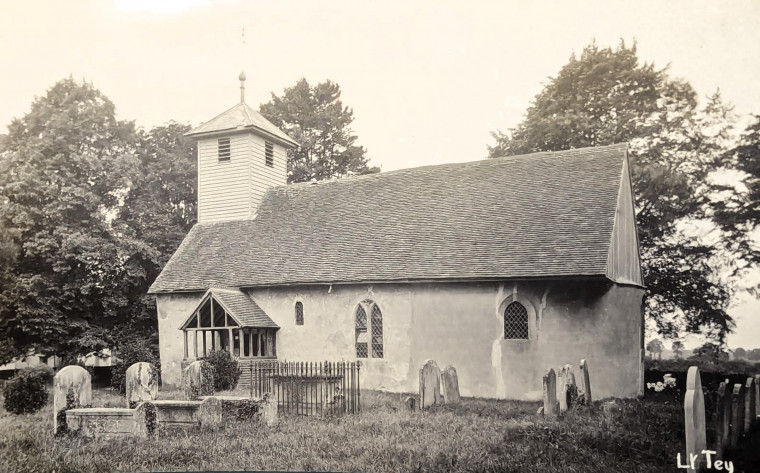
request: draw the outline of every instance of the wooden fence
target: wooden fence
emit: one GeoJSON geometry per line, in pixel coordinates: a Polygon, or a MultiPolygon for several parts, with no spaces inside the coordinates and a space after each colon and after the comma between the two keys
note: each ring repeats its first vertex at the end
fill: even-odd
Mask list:
{"type": "Polygon", "coordinates": [[[336,415],[347,413],[356,413],[360,411],[360,362],[319,362],[251,361],[246,363],[241,360],[240,366],[242,371],[238,386],[249,390],[251,398],[260,399],[267,393],[278,402],[278,412],[286,414],[317,416],[336,415]]]}

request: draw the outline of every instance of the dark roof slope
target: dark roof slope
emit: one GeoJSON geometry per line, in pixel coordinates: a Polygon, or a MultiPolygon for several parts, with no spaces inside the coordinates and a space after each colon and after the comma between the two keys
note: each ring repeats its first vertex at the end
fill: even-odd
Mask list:
{"type": "Polygon", "coordinates": [[[207,289],[214,286],[240,287],[308,283],[336,283],[423,280],[605,276],[619,186],[628,146],[615,145],[416,168],[329,182],[300,184],[273,188],[266,193],[254,220],[198,224],[193,228],[151,288],[150,293],[207,289]]]}
{"type": "Polygon", "coordinates": [[[239,290],[211,289],[211,293],[215,299],[221,303],[224,307],[232,313],[244,327],[270,327],[277,328],[278,326],[254,300],[249,295],[244,293],[239,290]]]}

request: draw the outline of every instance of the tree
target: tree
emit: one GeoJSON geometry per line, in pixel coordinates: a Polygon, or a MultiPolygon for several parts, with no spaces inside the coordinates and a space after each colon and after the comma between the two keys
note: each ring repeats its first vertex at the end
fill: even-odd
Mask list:
{"type": "Polygon", "coordinates": [[[739,359],[747,359],[747,351],[740,347],[734,350],[734,358],[738,360],[739,359]]]}
{"type": "Polygon", "coordinates": [[[195,140],[184,137],[190,126],[171,122],[167,125],[154,128],[149,131],[138,130],[135,149],[136,163],[133,178],[125,192],[122,204],[119,208],[115,221],[122,224],[122,231],[145,246],[144,258],[138,261],[142,272],[137,284],[132,287],[130,297],[139,301],[131,318],[117,338],[117,342],[122,340],[127,346],[136,337],[152,337],[157,347],[157,321],[155,315],[155,301],[147,293],[149,286],[176,250],[196,221],[197,147],[195,140]]]}
{"type": "Polygon", "coordinates": [[[661,354],[664,349],[663,342],[658,339],[654,339],[647,343],[646,349],[652,354],[652,359],[654,359],[656,354],[658,359],[661,359],[661,354]]]}
{"type": "Polygon", "coordinates": [[[488,148],[490,157],[604,145],[629,142],[632,173],[645,284],[647,288],[645,311],[663,336],[674,337],[683,331],[695,333],[704,332],[713,339],[722,341],[735,324],[726,311],[729,300],[729,288],[720,278],[715,266],[722,249],[683,232],[683,222],[708,220],[710,214],[709,197],[711,190],[704,184],[706,176],[716,167],[728,141],[732,120],[731,108],[723,104],[719,94],[710,97],[704,108],[698,109],[696,94],[688,83],[669,78],[666,70],[658,70],[651,64],[639,65],[635,45],[629,49],[622,42],[617,49],[600,48],[593,44],[585,48],[580,58],[573,57],[534,99],[521,123],[507,133],[493,132],[496,144],[488,148]]]}
{"type": "Polygon", "coordinates": [[[710,363],[716,364],[722,361],[728,360],[728,354],[722,349],[720,345],[711,342],[707,342],[694,350],[694,355],[689,359],[696,361],[704,361],[710,363]]]}
{"type": "Polygon", "coordinates": [[[760,225],[760,115],[755,115],[752,123],[747,126],[736,145],[725,154],[722,163],[725,168],[741,172],[741,181],[745,189],[727,185],[715,186],[719,193],[713,203],[715,211],[715,217],[727,235],[725,239],[731,246],[733,251],[741,256],[742,260],[737,268],[737,273],[753,264],[760,263],[760,249],[755,242],[753,235],[760,225]]]}
{"type": "Polygon", "coordinates": [[[679,340],[674,340],[672,344],[671,348],[674,353],[676,358],[679,359],[681,358],[684,348],[683,342],[679,340]]]}
{"type": "Polygon", "coordinates": [[[113,215],[133,173],[135,134],[133,123],[115,120],[115,106],[90,84],[77,82],[70,78],[56,83],[45,96],[35,99],[29,113],[11,123],[0,156],[0,268],[4,268],[0,290],[0,364],[33,350],[40,354],[82,354],[110,346],[116,328],[132,318],[137,305],[130,295],[130,289],[144,284],[145,275],[141,261],[148,258],[149,248],[127,235],[113,221],[113,215]]]}
{"type": "Polygon", "coordinates": [[[305,79],[301,79],[292,87],[286,89],[281,97],[273,94],[271,101],[260,106],[260,113],[275,125],[286,132],[300,144],[296,149],[288,151],[288,183],[327,179],[357,174],[366,174],[380,172],[378,167],[369,167],[365,148],[355,145],[357,139],[350,128],[353,118],[353,112],[349,107],[344,107],[340,99],[341,92],[339,86],[329,80],[311,87],[305,79]]]}

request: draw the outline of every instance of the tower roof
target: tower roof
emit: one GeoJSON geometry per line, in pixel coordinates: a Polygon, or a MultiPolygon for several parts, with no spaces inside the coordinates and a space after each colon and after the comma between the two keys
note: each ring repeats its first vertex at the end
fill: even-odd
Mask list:
{"type": "Polygon", "coordinates": [[[249,131],[261,134],[273,139],[288,147],[293,147],[298,146],[298,143],[252,108],[245,103],[241,102],[214,118],[189,131],[185,136],[194,137],[199,137],[220,134],[224,132],[228,132],[249,131]]]}

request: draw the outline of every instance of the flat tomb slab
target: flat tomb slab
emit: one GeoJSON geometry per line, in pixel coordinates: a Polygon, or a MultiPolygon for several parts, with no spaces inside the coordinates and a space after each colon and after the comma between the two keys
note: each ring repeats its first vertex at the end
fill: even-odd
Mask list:
{"type": "Polygon", "coordinates": [[[79,408],[77,409],[71,409],[66,411],[66,421],[68,429],[78,435],[88,437],[109,438],[130,437],[135,435],[140,430],[134,414],[135,410],[124,408],[79,408]]]}
{"type": "Polygon", "coordinates": [[[200,425],[200,420],[198,414],[202,401],[184,401],[162,400],[150,401],[156,408],[156,420],[159,426],[174,427],[194,427],[200,425]]]}

